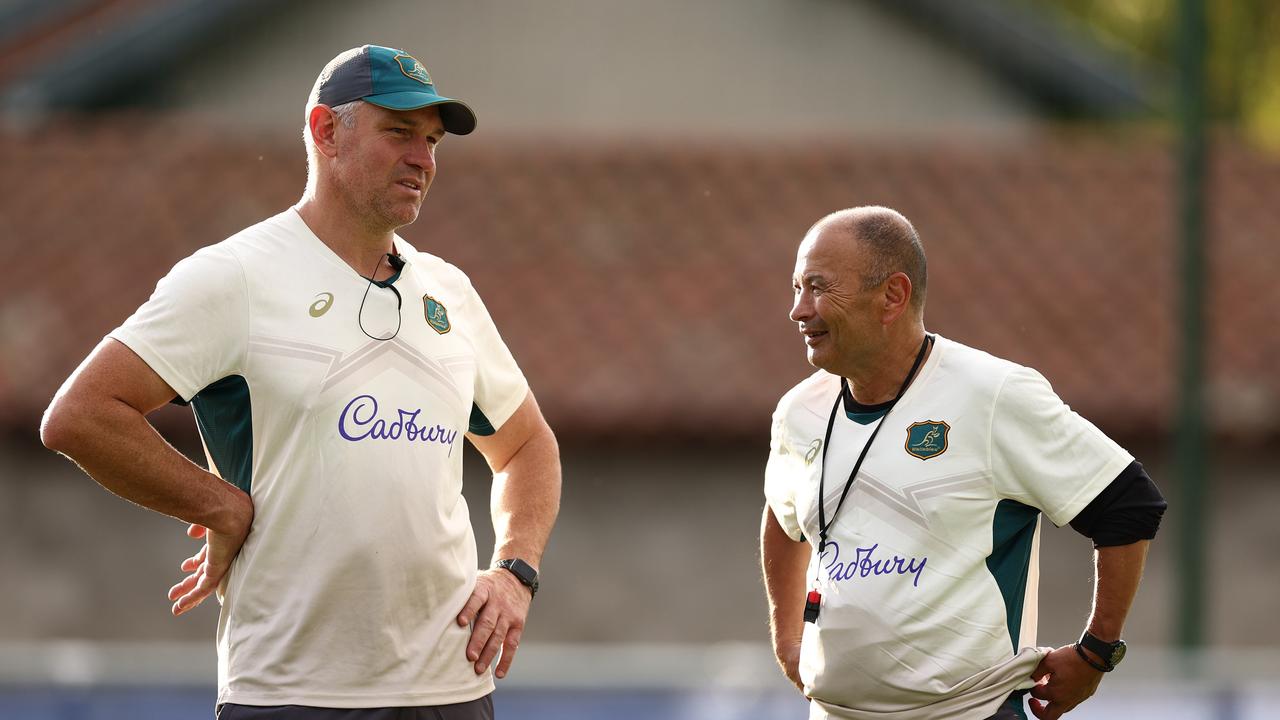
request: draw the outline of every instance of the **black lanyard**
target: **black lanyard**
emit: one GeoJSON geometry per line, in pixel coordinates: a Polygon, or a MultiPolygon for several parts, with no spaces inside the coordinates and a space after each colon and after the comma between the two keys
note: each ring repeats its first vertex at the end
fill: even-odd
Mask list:
{"type": "Polygon", "coordinates": [[[827,426],[822,447],[823,456],[820,474],[818,501],[819,529],[820,542],[817,550],[820,556],[825,549],[828,534],[854,482],[860,468],[875,438],[890,412],[903,395],[918,371],[933,338],[926,334],[910,371],[897,393],[889,403],[868,440],[865,444],[851,472],[829,522],[825,515],[825,457],[827,453],[835,420],[843,402],[844,394],[850,391],[846,378],[841,377],[841,388],[831,412],[827,426]]]}
{"type": "Polygon", "coordinates": [[[375,266],[373,273],[367,278],[368,282],[357,315],[358,325],[364,334],[374,340],[381,341],[390,340],[397,336],[400,330],[402,321],[402,297],[399,291],[393,284],[400,276],[406,262],[396,254],[388,253],[383,255],[394,270],[393,274],[386,279],[381,281],[374,279],[380,266],[382,258],[379,258],[379,264],[375,266]],[[393,293],[397,300],[397,328],[388,337],[377,337],[370,334],[363,326],[363,310],[370,290],[374,285],[384,289],[390,289],[393,293]]]}

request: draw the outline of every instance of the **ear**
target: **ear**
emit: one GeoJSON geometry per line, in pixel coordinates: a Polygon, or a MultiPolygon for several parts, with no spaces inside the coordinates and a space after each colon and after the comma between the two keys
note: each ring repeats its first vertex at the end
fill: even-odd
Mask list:
{"type": "Polygon", "coordinates": [[[887,326],[895,322],[908,308],[913,291],[911,281],[907,275],[901,272],[895,272],[886,280],[883,298],[883,305],[882,324],[887,326]]]}
{"type": "Polygon", "coordinates": [[[308,117],[308,128],[318,152],[327,157],[334,157],[337,153],[336,134],[338,121],[336,116],[330,108],[324,105],[317,105],[312,108],[308,117]]]}

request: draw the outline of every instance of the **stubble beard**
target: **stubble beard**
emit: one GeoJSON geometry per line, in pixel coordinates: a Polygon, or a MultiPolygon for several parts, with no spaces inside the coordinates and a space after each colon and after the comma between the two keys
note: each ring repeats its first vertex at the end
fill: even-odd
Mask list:
{"type": "Polygon", "coordinates": [[[338,168],[333,177],[339,191],[351,213],[356,216],[357,221],[373,235],[393,232],[416,221],[420,213],[421,203],[426,193],[426,186],[422,190],[422,197],[409,209],[409,205],[392,199],[393,188],[387,188],[382,184],[385,178],[374,178],[362,176],[360,167],[338,168]]]}
{"type": "Polygon", "coordinates": [[[409,205],[392,201],[385,195],[370,198],[371,214],[376,215],[379,221],[386,225],[387,229],[393,232],[401,227],[409,225],[416,221],[420,213],[421,203],[413,204],[410,211],[409,205]]]}
{"type": "Polygon", "coordinates": [[[349,207],[359,216],[361,223],[373,234],[391,233],[416,221],[420,212],[420,203],[412,206],[412,210],[407,210],[407,205],[392,201],[387,192],[365,191],[358,194],[351,191],[352,187],[348,186],[344,188],[349,207]]]}

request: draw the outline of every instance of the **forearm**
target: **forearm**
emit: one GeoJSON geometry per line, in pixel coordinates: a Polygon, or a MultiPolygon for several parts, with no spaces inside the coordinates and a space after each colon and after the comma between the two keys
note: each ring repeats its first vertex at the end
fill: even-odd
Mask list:
{"type": "Polygon", "coordinates": [[[223,533],[236,534],[252,514],[252,503],[245,493],[191,462],[164,440],[139,411],[120,400],[58,397],[45,417],[42,432],[48,446],[72,459],[91,477],[114,494],[152,510],[223,533]]]}
{"type": "Polygon", "coordinates": [[[521,558],[537,569],[558,514],[561,489],[561,470],[557,443],[551,431],[544,426],[522,445],[501,470],[494,473],[491,500],[491,511],[495,534],[493,561],[508,558],[521,558]]]}
{"type": "Polygon", "coordinates": [[[1088,632],[1104,641],[1111,642],[1120,638],[1125,620],[1134,600],[1143,572],[1149,541],[1143,540],[1127,545],[1098,548],[1095,555],[1096,575],[1093,608],[1088,626],[1088,632]]]}
{"type": "Polygon", "coordinates": [[[805,592],[805,573],[808,565],[809,547],[807,543],[793,541],[779,526],[770,509],[766,505],[761,528],[761,563],[770,615],[771,638],[775,655],[790,678],[799,685],[795,664],[798,660],[798,651],[803,635],[803,607],[805,592]]]}

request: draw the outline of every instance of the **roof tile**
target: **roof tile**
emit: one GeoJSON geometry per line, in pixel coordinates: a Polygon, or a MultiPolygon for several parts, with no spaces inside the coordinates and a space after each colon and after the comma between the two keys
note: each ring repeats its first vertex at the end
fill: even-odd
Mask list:
{"type": "MultiPolygon", "coordinates": [[[[1038,368],[1070,404],[1114,433],[1166,433],[1173,410],[1177,332],[1175,170],[1169,151],[1157,138],[1056,134],[1016,145],[893,145],[828,141],[719,146],[467,140],[442,147],[441,170],[419,222],[402,232],[418,248],[443,256],[471,275],[558,432],[603,435],[674,433],[701,436],[761,436],[779,395],[810,371],[788,314],[794,249],[809,224],[827,212],[856,204],[886,204],[913,219],[930,254],[928,325],[948,336],[1038,368]]],[[[0,262],[7,271],[0,298],[0,423],[30,428],[57,386],[97,341],[135,309],[175,261],[295,202],[304,181],[304,156],[295,138],[228,137],[190,120],[130,118],[57,124],[30,135],[0,135],[0,262]]],[[[1224,140],[1210,167],[1208,361],[1218,429],[1256,437],[1280,431],[1280,381],[1268,365],[1280,352],[1280,244],[1270,239],[1280,212],[1270,200],[1280,189],[1280,164],[1224,140]]]]}

